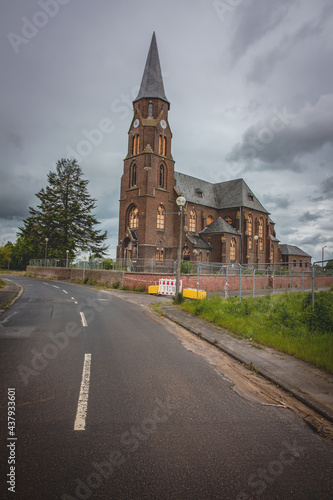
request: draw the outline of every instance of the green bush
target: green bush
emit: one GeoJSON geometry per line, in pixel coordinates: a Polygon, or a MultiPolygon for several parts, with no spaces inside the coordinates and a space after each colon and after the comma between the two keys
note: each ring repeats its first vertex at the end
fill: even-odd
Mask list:
{"type": "Polygon", "coordinates": [[[193,266],[191,262],[189,261],[181,261],[180,270],[182,274],[190,274],[193,268],[193,266]]]}

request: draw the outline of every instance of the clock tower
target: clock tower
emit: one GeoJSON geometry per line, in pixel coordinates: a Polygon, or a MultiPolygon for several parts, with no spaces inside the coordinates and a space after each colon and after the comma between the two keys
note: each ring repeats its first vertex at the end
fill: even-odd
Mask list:
{"type": "Polygon", "coordinates": [[[126,259],[155,259],[162,262],[166,259],[174,259],[176,255],[176,249],[175,232],[177,225],[175,221],[174,213],[177,209],[175,203],[175,194],[174,163],[171,153],[171,143],[172,135],[168,120],[168,113],[170,106],[165,94],[155,33],[153,34],[138,96],[133,103],[133,117],[128,134],[128,151],[124,163],[124,168],[121,182],[119,224],[119,238],[116,257],[126,259]]]}

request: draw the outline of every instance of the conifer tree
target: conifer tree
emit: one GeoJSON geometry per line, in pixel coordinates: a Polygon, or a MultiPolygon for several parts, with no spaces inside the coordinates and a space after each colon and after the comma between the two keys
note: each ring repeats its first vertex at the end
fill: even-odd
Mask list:
{"type": "Polygon", "coordinates": [[[40,202],[36,209],[29,206],[30,216],[25,219],[18,235],[24,238],[26,244],[30,249],[31,254],[30,258],[43,258],[45,254],[45,242],[48,237],[48,257],[66,258],[66,250],[70,251],[68,257],[73,258],[81,250],[85,250],[98,256],[104,255],[108,247],[103,244],[107,236],[106,232],[101,233],[94,227],[100,223],[92,213],[96,206],[96,200],[89,195],[87,188],[89,181],[83,178],[83,173],[76,160],[61,159],[57,163],[55,172],[50,171],[48,175],[48,185],[40,190],[36,195],[40,202]]]}

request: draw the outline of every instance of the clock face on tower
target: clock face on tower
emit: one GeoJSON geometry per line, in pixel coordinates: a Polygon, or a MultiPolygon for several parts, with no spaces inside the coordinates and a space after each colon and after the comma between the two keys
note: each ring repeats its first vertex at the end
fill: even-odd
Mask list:
{"type": "Polygon", "coordinates": [[[160,124],[163,129],[165,129],[167,126],[166,122],[164,121],[166,120],[161,120],[160,124]]]}
{"type": "Polygon", "coordinates": [[[136,119],[133,124],[134,128],[137,128],[139,125],[139,121],[140,120],[136,119]]]}

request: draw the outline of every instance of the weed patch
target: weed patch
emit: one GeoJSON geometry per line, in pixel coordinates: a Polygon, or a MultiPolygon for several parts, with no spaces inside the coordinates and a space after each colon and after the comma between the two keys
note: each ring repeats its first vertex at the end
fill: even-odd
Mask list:
{"type": "Polygon", "coordinates": [[[315,306],[312,310],[311,293],[305,292],[288,293],[258,297],[244,297],[240,304],[237,297],[222,298],[217,296],[197,302],[185,302],[182,307],[193,314],[226,328],[236,333],[253,340],[263,345],[270,346],[297,357],[333,373],[333,293],[320,291],[315,294],[315,306]]]}

